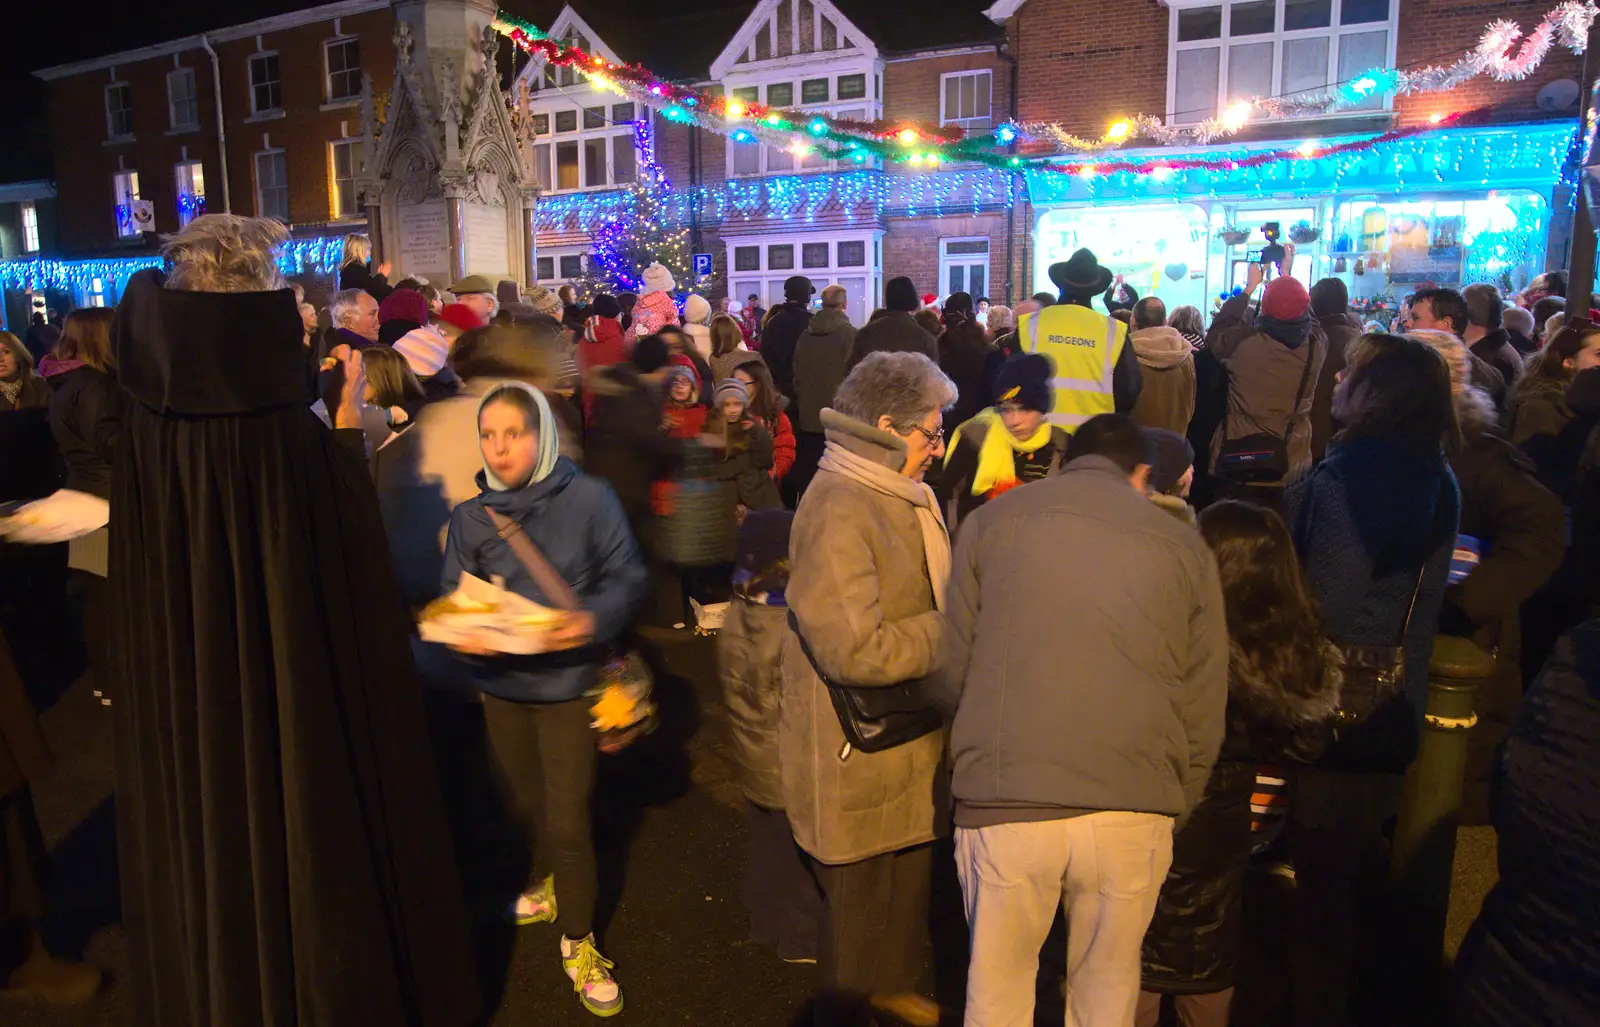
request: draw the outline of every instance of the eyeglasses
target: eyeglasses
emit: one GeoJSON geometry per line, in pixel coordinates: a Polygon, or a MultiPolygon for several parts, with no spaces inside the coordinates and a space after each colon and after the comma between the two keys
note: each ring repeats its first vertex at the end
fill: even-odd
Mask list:
{"type": "Polygon", "coordinates": [[[919,425],[914,425],[906,429],[896,428],[903,434],[908,435],[913,431],[922,434],[932,448],[937,448],[943,445],[945,441],[942,432],[925,428],[919,425]]]}

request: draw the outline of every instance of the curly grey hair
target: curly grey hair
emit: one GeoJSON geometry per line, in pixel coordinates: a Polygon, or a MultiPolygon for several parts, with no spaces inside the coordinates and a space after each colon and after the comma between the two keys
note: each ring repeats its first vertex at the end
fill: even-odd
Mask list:
{"type": "Polygon", "coordinates": [[[162,251],[170,266],[165,287],[176,290],[228,293],[273,291],[285,287],[285,281],[276,263],[277,252],[288,238],[288,229],[280,221],[227,214],[210,214],[197,217],[176,234],[166,237],[162,251]]]}
{"type": "Polygon", "coordinates": [[[357,287],[336,292],[332,297],[329,304],[330,321],[335,328],[345,327],[349,317],[358,312],[361,297],[367,295],[364,290],[357,287]]]}
{"type": "Polygon", "coordinates": [[[1184,305],[1173,309],[1169,314],[1167,321],[1168,326],[1188,335],[1202,336],[1206,333],[1203,316],[1198,307],[1191,305],[1184,305]]]}
{"type": "Polygon", "coordinates": [[[908,431],[934,412],[948,409],[957,401],[958,389],[931,359],[919,353],[903,352],[877,352],[869,355],[854,368],[839,387],[832,404],[833,410],[874,427],[881,417],[887,415],[898,430],[908,431]]]}

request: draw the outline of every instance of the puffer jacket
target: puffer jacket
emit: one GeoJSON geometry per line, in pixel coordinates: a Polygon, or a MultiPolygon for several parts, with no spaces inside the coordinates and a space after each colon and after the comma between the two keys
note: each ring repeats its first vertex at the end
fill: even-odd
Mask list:
{"type": "Polygon", "coordinates": [[[1591,622],[1568,633],[1530,688],[1500,755],[1492,816],[1498,832],[1498,879],[1458,954],[1453,977],[1457,990],[1453,1027],[1586,1027],[1600,1008],[1600,798],[1592,779],[1600,721],[1600,623],[1591,622]]]}
{"type": "Polygon", "coordinates": [[[487,510],[493,510],[517,522],[555,570],[576,591],[583,609],[596,618],[593,642],[572,650],[526,656],[501,655],[473,659],[473,678],[484,692],[508,701],[549,703],[576,699],[593,686],[609,645],[624,632],[634,611],[648,591],[648,573],[617,498],[603,481],[582,474],[570,459],[560,457],[549,477],[516,490],[489,491],[481,471],[477,479],[482,495],[458,506],[452,514],[441,576],[441,593],[453,592],[464,572],[486,581],[499,574],[508,590],[544,606],[556,607],[498,531],[487,510]]]}

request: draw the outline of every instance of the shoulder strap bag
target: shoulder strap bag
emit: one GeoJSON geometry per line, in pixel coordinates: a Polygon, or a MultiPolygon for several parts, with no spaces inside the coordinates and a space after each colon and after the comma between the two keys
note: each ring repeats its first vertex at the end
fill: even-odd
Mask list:
{"type": "Polygon", "coordinates": [[[1315,333],[1307,339],[1305,361],[1296,394],[1282,436],[1269,432],[1254,433],[1237,439],[1228,439],[1226,414],[1223,423],[1224,438],[1216,459],[1215,473],[1237,484],[1262,484],[1279,482],[1288,476],[1290,467],[1288,441],[1299,417],[1300,406],[1309,382],[1310,370],[1315,358],[1315,333]]]}
{"type": "Polygon", "coordinates": [[[938,730],[943,720],[923,697],[915,681],[880,687],[856,687],[839,685],[828,678],[817,662],[791,610],[787,620],[812,668],[827,689],[846,741],[840,760],[847,758],[851,749],[874,753],[897,747],[938,730]]]}

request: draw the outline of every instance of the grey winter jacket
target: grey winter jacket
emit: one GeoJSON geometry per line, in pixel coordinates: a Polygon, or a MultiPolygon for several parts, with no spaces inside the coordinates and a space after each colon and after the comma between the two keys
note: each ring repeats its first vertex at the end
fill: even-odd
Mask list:
{"type": "Polygon", "coordinates": [[[1183,816],[1200,800],[1224,735],[1229,653],[1224,607],[1215,561],[1198,532],[1146,500],[1109,459],[1091,455],[1070,463],[1061,474],[1006,493],[974,512],[959,535],[946,602],[946,653],[931,689],[941,707],[954,711],[951,746],[958,827],[1057,819],[1098,811],[1131,811],[1183,816]]]}
{"type": "Polygon", "coordinates": [[[876,352],[918,352],[938,364],[939,356],[936,340],[908,313],[901,311],[880,311],[858,330],[845,367],[846,375],[869,354],[876,352]]]}
{"type": "Polygon", "coordinates": [[[844,311],[825,307],[813,316],[806,331],[797,341],[793,362],[794,387],[798,418],[796,430],[818,434],[823,432],[820,416],[822,408],[829,406],[846,373],[846,365],[858,331],[850,323],[844,311]]]}

